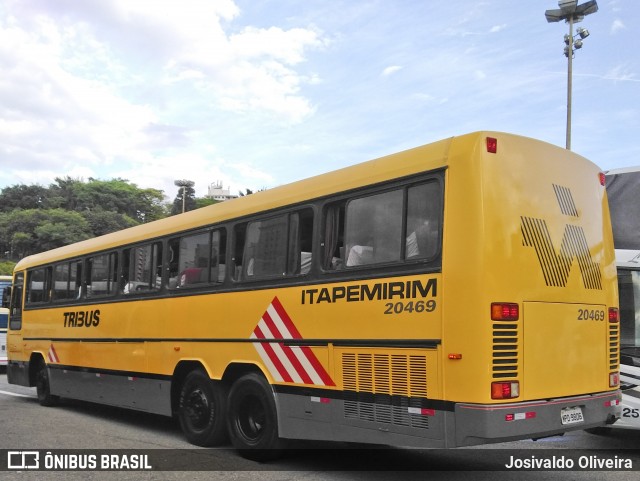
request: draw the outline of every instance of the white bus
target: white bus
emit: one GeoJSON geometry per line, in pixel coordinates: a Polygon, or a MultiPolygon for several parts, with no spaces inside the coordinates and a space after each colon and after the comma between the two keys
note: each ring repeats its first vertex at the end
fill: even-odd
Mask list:
{"type": "Polygon", "coordinates": [[[630,167],[607,171],[606,176],[606,185],[613,229],[619,292],[620,324],[620,358],[622,401],[621,419],[612,426],[618,428],[640,428],[640,167],[630,167]]]}
{"type": "Polygon", "coordinates": [[[12,276],[6,276],[2,275],[0,278],[0,296],[2,296],[2,304],[0,304],[0,368],[4,368],[7,364],[7,352],[6,341],[8,322],[8,316],[9,312],[8,305],[8,300],[9,291],[7,291],[7,297],[4,296],[5,289],[10,288],[12,281],[12,276]]]}
{"type": "Polygon", "coordinates": [[[620,420],[612,426],[619,428],[640,428],[640,250],[616,250],[617,267],[619,288],[619,301],[621,325],[621,378],[622,400],[622,412],[620,420]]]}

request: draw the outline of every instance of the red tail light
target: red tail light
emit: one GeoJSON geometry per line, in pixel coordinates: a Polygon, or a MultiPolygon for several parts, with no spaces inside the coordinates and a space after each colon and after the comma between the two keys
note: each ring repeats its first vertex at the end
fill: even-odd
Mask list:
{"type": "Polygon", "coordinates": [[[619,321],[619,312],[618,308],[609,308],[608,314],[609,320],[609,322],[614,323],[620,322],[619,321]]]}
{"type": "Polygon", "coordinates": [[[497,138],[487,137],[486,140],[487,152],[492,153],[497,153],[497,138]]]}
{"type": "Polygon", "coordinates": [[[491,399],[510,399],[515,398],[519,396],[519,381],[507,381],[505,382],[493,382],[491,385],[491,399]]]}
{"type": "Polygon", "coordinates": [[[603,186],[607,185],[606,184],[606,175],[604,173],[600,172],[599,175],[600,184],[603,186]]]}
{"type": "Polygon", "coordinates": [[[519,305],[515,303],[491,303],[491,319],[501,321],[513,321],[519,319],[519,305]]]}
{"type": "Polygon", "coordinates": [[[616,387],[619,385],[620,377],[618,372],[614,372],[609,374],[609,386],[612,387],[616,387]]]}

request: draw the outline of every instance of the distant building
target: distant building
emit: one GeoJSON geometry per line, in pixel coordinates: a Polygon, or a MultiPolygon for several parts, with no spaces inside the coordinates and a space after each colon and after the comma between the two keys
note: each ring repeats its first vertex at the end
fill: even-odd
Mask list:
{"type": "Polygon", "coordinates": [[[225,201],[236,198],[239,196],[231,194],[229,189],[224,189],[221,180],[211,184],[208,189],[208,197],[213,199],[217,201],[225,201]]]}

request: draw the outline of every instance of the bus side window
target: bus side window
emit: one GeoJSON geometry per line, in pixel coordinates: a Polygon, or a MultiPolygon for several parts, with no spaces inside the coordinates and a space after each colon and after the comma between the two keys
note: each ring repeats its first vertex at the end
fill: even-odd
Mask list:
{"type": "Polygon", "coordinates": [[[304,275],[310,272],[312,265],[313,224],[313,211],[310,209],[304,209],[290,215],[289,230],[289,243],[288,266],[287,270],[289,274],[300,274],[304,275]]]}
{"type": "Polygon", "coordinates": [[[50,301],[51,288],[52,270],[50,266],[45,268],[40,268],[28,271],[27,278],[27,298],[26,302],[28,305],[46,302],[50,301]]]}
{"type": "Polygon", "coordinates": [[[341,202],[330,205],[326,210],[324,219],[325,227],[323,245],[324,246],[322,263],[325,270],[333,270],[342,268],[344,265],[344,229],[345,207],[345,202],[341,202]]]}
{"type": "Polygon", "coordinates": [[[86,294],[88,298],[115,294],[117,274],[117,252],[95,256],[87,259],[86,294]]]}
{"type": "Polygon", "coordinates": [[[286,272],[288,225],[288,214],[250,222],[247,227],[243,257],[245,261],[242,272],[242,278],[258,278],[278,276],[283,276],[286,272]]]}
{"type": "Polygon", "coordinates": [[[123,266],[121,282],[121,292],[127,295],[158,290],[160,289],[162,276],[161,268],[162,256],[162,245],[159,241],[154,243],[123,250],[123,266]]]}
{"type": "Polygon", "coordinates": [[[313,235],[313,210],[308,208],[294,212],[252,221],[245,224],[237,225],[235,229],[234,262],[234,280],[260,279],[289,276],[309,273],[311,268],[313,235]]]}
{"type": "Polygon", "coordinates": [[[239,224],[234,227],[234,236],[232,258],[232,276],[234,280],[238,281],[242,279],[243,261],[243,257],[247,227],[246,223],[239,224]]]}
{"type": "Polygon", "coordinates": [[[198,284],[208,283],[209,277],[210,231],[197,234],[185,236],[175,239],[169,241],[170,256],[169,267],[169,288],[182,288],[198,284]]]}
{"type": "Polygon", "coordinates": [[[54,300],[65,300],[76,299],[80,298],[82,274],[82,262],[77,261],[75,262],[66,263],[56,265],[53,271],[53,284],[54,288],[53,290],[54,300]]]}
{"type": "Polygon", "coordinates": [[[226,231],[223,229],[212,231],[210,260],[210,281],[214,283],[220,283],[224,282],[226,274],[226,231]]]}
{"type": "Polygon", "coordinates": [[[407,196],[407,218],[405,259],[425,259],[433,257],[438,252],[441,210],[440,195],[440,187],[438,182],[430,182],[410,187],[407,196]]]}
{"type": "Polygon", "coordinates": [[[54,267],[53,274],[54,277],[53,282],[54,287],[53,292],[54,299],[59,300],[63,300],[68,298],[69,278],[69,263],[65,263],[63,264],[59,264],[54,267]]]}
{"type": "Polygon", "coordinates": [[[15,275],[15,281],[12,288],[11,295],[11,300],[9,322],[9,329],[14,330],[20,330],[22,326],[22,299],[24,284],[24,272],[20,272],[15,275]]]}
{"type": "Polygon", "coordinates": [[[347,204],[345,236],[346,267],[383,263],[401,260],[401,243],[403,199],[403,191],[399,189],[392,191],[352,200],[347,204]]]}

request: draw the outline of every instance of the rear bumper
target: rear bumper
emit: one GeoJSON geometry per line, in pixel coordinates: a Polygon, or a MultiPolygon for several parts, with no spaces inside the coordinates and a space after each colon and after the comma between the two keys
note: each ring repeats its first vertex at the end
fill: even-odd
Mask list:
{"type": "Polygon", "coordinates": [[[597,427],[615,422],[621,416],[621,391],[616,391],[589,395],[530,402],[514,403],[495,405],[457,404],[455,410],[456,416],[456,446],[464,446],[507,441],[526,438],[541,438],[559,434],[567,431],[597,427]],[[562,425],[561,412],[564,408],[580,407],[584,421],[562,425]]]}

